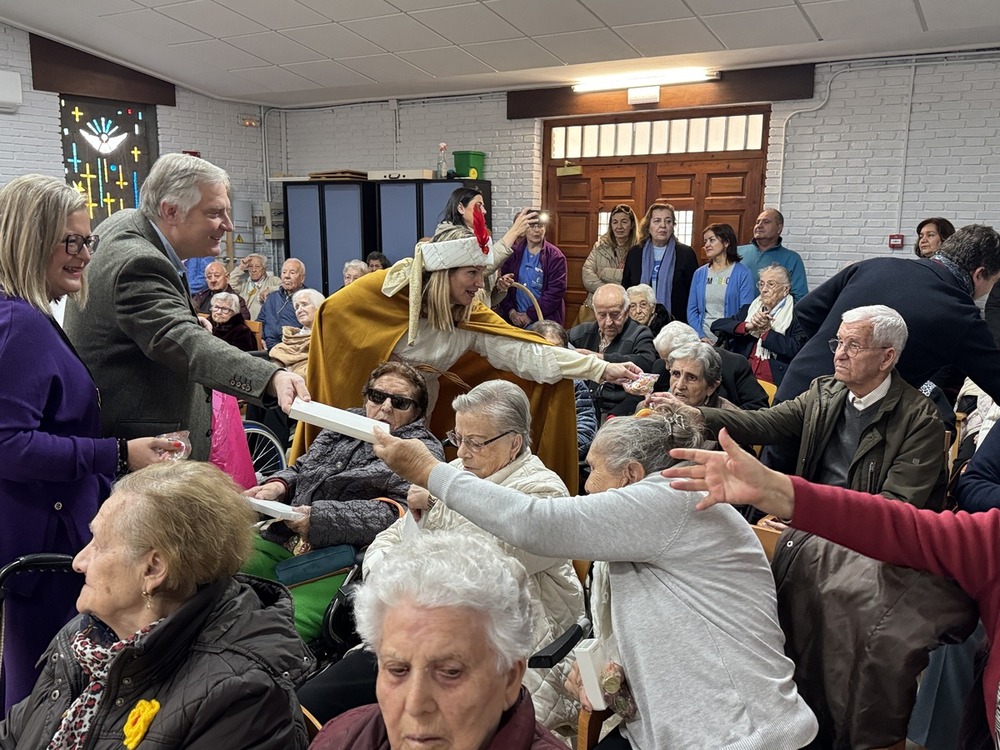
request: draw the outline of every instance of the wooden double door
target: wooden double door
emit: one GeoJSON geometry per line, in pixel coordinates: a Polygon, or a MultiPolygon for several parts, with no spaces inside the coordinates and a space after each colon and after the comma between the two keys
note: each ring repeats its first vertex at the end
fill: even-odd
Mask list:
{"type": "Polygon", "coordinates": [[[545,197],[544,207],[553,217],[546,237],[561,249],[568,260],[567,321],[572,323],[587,294],[582,282],[582,266],[598,237],[599,213],[620,204],[630,205],[640,221],[649,203],[662,200],[672,204],[678,212],[692,211],[691,244],[702,261],[702,228],[714,222],[731,224],[741,244],[750,241],[753,224],[762,207],[766,156],[759,152],[707,154],[652,158],[656,161],[639,161],[637,157],[584,160],[582,175],[556,176],[556,162],[547,164],[543,189],[545,197]]]}

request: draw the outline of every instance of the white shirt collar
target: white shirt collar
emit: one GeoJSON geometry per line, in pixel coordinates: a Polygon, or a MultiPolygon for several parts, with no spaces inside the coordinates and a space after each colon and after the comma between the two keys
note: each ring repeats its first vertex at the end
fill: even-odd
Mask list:
{"type": "Polygon", "coordinates": [[[849,392],[848,397],[849,402],[859,411],[862,411],[884,398],[890,386],[892,378],[892,373],[884,379],[880,385],[864,397],[858,397],[849,392]]]}

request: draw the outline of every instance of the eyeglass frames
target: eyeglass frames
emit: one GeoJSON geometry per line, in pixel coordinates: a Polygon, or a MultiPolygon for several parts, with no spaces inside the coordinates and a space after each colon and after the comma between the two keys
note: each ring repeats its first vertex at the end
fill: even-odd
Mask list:
{"type": "Polygon", "coordinates": [[[847,356],[854,359],[861,351],[868,350],[883,350],[891,348],[887,346],[871,347],[865,347],[861,346],[855,342],[845,342],[837,338],[832,338],[827,342],[831,352],[835,354],[842,345],[845,349],[847,356]]]}
{"type": "Polygon", "coordinates": [[[99,242],[99,235],[93,234],[88,236],[84,236],[79,234],[70,234],[61,242],[64,246],[66,253],[72,256],[78,255],[86,245],[92,254],[96,252],[99,242]]]}
{"type": "Polygon", "coordinates": [[[416,401],[410,398],[393,394],[389,394],[373,388],[369,388],[365,390],[365,397],[374,404],[381,405],[389,398],[392,408],[399,410],[406,410],[417,405],[416,401]]]}
{"type": "Polygon", "coordinates": [[[472,453],[477,453],[487,446],[507,435],[515,433],[511,430],[506,431],[495,437],[484,441],[478,441],[471,438],[459,436],[454,430],[446,432],[446,437],[449,443],[457,448],[461,448],[463,442],[472,453]]]}

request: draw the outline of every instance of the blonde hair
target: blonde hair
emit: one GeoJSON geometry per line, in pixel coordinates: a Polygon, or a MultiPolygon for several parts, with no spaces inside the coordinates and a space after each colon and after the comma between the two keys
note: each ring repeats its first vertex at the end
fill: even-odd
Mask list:
{"type": "Polygon", "coordinates": [[[458,325],[468,321],[471,316],[471,306],[460,305],[452,303],[450,279],[452,273],[459,269],[441,269],[424,274],[423,295],[423,304],[426,312],[428,323],[432,329],[444,331],[451,331],[458,325]]]}
{"type": "MultiPolygon", "coordinates": [[[[29,174],[15,178],[0,190],[0,286],[7,295],[21,298],[47,316],[52,317],[47,279],[47,268],[57,245],[63,238],[66,220],[70,214],[86,210],[86,202],[82,195],[63,181],[53,177],[36,174],[29,174]]],[[[71,295],[81,306],[85,303],[87,287],[84,273],[80,291],[71,295]]]]}
{"type": "Polygon", "coordinates": [[[191,596],[199,586],[230,577],[239,571],[253,551],[253,523],[258,519],[243,496],[242,491],[229,476],[210,463],[191,461],[178,461],[155,464],[123,477],[115,484],[115,493],[127,494],[129,498],[111,520],[114,531],[136,557],[154,549],[165,559],[167,574],[162,589],[156,593],[183,600],[191,596]]]}
{"type": "Polygon", "coordinates": [[[649,238],[649,227],[653,212],[657,210],[668,210],[672,218],[676,223],[676,211],[672,204],[664,202],[655,202],[648,207],[639,227],[639,235],[637,244],[644,245],[649,238]]]}

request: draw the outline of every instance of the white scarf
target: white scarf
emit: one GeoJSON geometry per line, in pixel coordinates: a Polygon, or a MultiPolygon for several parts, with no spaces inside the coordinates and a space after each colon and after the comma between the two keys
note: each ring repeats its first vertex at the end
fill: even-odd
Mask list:
{"type": "MultiPolygon", "coordinates": [[[[774,308],[768,312],[772,318],[771,327],[772,331],[782,334],[786,332],[792,322],[794,298],[788,293],[774,308]]],[[[770,359],[773,355],[765,346],[763,340],[758,338],[754,353],[759,359],[766,360],[770,359]]],[[[747,320],[751,320],[757,312],[763,311],[763,306],[760,295],[751,302],[747,314],[747,320]]]]}

